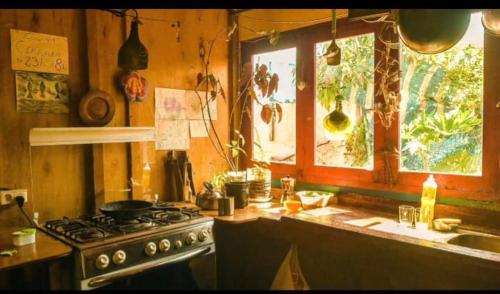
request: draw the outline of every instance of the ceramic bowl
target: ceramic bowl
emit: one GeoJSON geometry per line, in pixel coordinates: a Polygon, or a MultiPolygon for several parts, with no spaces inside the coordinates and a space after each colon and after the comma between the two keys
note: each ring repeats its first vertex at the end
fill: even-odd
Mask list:
{"type": "Polygon", "coordinates": [[[334,193],[329,192],[317,191],[298,191],[300,192],[296,192],[296,194],[300,199],[302,203],[303,208],[306,209],[312,209],[327,206],[330,199],[330,198],[334,196],[334,193]]]}

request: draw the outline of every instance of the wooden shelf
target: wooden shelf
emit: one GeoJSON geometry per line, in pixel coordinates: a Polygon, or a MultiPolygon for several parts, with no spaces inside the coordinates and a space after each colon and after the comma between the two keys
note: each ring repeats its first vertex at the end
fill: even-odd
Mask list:
{"type": "Polygon", "coordinates": [[[155,141],[155,136],[154,127],[77,127],[73,128],[32,128],[30,131],[29,138],[30,146],[43,146],[66,145],[89,144],[116,143],[141,142],[148,141],[155,141]]]}

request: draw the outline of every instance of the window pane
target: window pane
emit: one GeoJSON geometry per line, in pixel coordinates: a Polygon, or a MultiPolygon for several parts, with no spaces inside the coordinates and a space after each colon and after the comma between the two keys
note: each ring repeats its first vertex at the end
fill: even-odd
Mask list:
{"type": "Polygon", "coordinates": [[[437,172],[472,175],[480,175],[482,162],[482,110],[483,88],[483,62],[484,58],[483,43],[484,34],[480,13],[471,14],[471,20],[468,30],[460,42],[452,48],[442,53],[429,55],[419,54],[401,44],[401,56],[402,78],[400,85],[402,98],[400,109],[401,120],[401,170],[425,172],[437,172]]]}
{"type": "Polygon", "coordinates": [[[327,65],[326,58],[322,56],[330,44],[330,41],[316,44],[316,92],[315,115],[315,164],[328,166],[373,169],[373,113],[374,91],[374,33],[336,40],[341,50],[341,65],[333,66],[327,65]]]}
{"type": "Polygon", "coordinates": [[[253,69],[258,65],[266,65],[270,74],[276,73],[279,78],[278,90],[270,96],[263,95],[259,89],[255,88],[257,99],[253,101],[253,159],[258,161],[269,160],[273,162],[288,163],[295,163],[296,141],[296,84],[295,80],[296,56],[296,48],[290,48],[266,53],[253,55],[253,69]]]}

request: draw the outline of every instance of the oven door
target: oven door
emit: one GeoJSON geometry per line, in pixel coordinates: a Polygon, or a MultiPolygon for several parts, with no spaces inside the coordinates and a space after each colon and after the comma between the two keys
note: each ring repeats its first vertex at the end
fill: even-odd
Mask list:
{"type": "MultiPolygon", "coordinates": [[[[133,277],[154,269],[167,268],[170,264],[172,267],[176,264],[181,265],[186,265],[189,260],[198,257],[211,254],[215,252],[215,244],[211,244],[207,246],[202,246],[192,250],[174,255],[167,256],[163,258],[150,261],[145,263],[139,264],[126,268],[90,278],[80,281],[79,289],[84,290],[89,290],[102,287],[119,281],[123,281],[124,279],[133,277]]],[[[133,279],[127,281],[127,290],[134,286],[129,284],[133,279]]],[[[116,283],[116,287],[120,288],[120,283],[116,283]]],[[[152,288],[158,288],[154,285],[148,285],[152,288]]],[[[156,272],[150,272],[153,274],[158,274],[156,272]]],[[[136,287],[141,288],[141,285],[136,287]]],[[[161,279],[167,278],[166,276],[161,279]]],[[[160,284],[162,281],[158,281],[160,284]]]]}

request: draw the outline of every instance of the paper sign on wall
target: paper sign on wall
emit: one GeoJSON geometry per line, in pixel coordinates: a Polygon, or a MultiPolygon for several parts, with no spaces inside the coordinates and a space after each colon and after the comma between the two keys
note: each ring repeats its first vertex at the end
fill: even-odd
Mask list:
{"type": "Polygon", "coordinates": [[[195,138],[204,137],[208,137],[209,135],[207,131],[207,128],[209,131],[210,127],[209,121],[205,126],[205,122],[202,120],[191,120],[189,121],[190,131],[191,137],[195,138]]]}
{"type": "Polygon", "coordinates": [[[156,150],[185,150],[189,149],[190,142],[189,131],[189,120],[156,120],[156,150]]]}
{"type": "Polygon", "coordinates": [[[69,74],[68,42],[66,37],[24,31],[11,29],[11,61],[13,70],[63,74],[69,74]]]}

